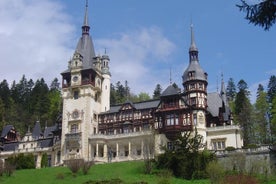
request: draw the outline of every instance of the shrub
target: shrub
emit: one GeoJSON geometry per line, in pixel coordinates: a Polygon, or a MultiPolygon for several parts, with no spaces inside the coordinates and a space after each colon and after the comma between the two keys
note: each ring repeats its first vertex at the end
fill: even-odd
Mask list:
{"type": "Polygon", "coordinates": [[[15,166],[16,169],[34,169],[35,167],[35,158],[33,154],[29,154],[25,155],[21,153],[20,154],[15,156],[10,157],[5,161],[8,161],[8,163],[14,166],[15,166]]]}
{"type": "Polygon", "coordinates": [[[211,184],[219,184],[223,178],[225,172],[224,171],[223,165],[222,167],[218,162],[214,161],[213,161],[211,162],[207,165],[206,171],[210,179],[211,184]]]}
{"type": "Polygon", "coordinates": [[[70,170],[73,174],[76,174],[82,167],[84,163],[84,160],[82,159],[69,159],[71,160],[67,160],[66,159],[65,164],[70,170]]]}

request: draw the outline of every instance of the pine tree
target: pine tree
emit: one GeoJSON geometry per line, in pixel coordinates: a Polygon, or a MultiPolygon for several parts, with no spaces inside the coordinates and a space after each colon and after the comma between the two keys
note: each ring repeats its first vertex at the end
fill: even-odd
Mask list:
{"type": "Polygon", "coordinates": [[[162,92],[162,88],[160,84],[157,84],[153,93],[153,99],[157,99],[160,98],[162,92]]]}
{"type": "Polygon", "coordinates": [[[230,78],[227,84],[226,93],[227,97],[229,101],[233,101],[235,99],[236,93],[236,88],[233,78],[230,78]]]}
{"type": "Polygon", "coordinates": [[[269,126],[268,123],[268,117],[269,105],[267,101],[267,94],[268,93],[264,92],[262,85],[259,85],[256,102],[254,106],[254,118],[256,125],[255,129],[256,133],[256,136],[254,137],[258,137],[258,143],[268,143],[269,134],[268,131],[269,126]]]}
{"type": "Polygon", "coordinates": [[[276,76],[274,75],[272,75],[269,80],[267,92],[268,100],[269,103],[272,103],[272,101],[274,98],[276,94],[276,76]]]}
{"type": "Polygon", "coordinates": [[[271,115],[271,129],[272,139],[275,141],[272,143],[275,143],[276,137],[276,97],[274,97],[273,101],[272,99],[271,111],[270,109],[271,115]]]}
{"type": "Polygon", "coordinates": [[[239,124],[241,126],[243,135],[244,143],[245,146],[252,142],[251,140],[253,136],[251,133],[252,133],[252,106],[249,99],[250,92],[248,91],[248,87],[246,82],[244,80],[240,80],[238,84],[238,87],[239,91],[236,96],[235,102],[234,117],[235,122],[239,124]]]}
{"type": "Polygon", "coordinates": [[[246,19],[251,23],[255,25],[261,26],[265,30],[269,30],[271,26],[275,23],[276,19],[276,4],[275,0],[263,0],[259,2],[254,4],[250,3],[248,3],[244,0],[241,0],[241,4],[237,5],[241,12],[242,11],[246,13],[245,19],[246,19]]]}

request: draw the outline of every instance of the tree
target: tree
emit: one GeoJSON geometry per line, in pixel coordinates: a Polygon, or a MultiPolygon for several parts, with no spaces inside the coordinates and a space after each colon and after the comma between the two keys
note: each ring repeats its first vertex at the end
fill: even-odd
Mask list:
{"type": "Polygon", "coordinates": [[[204,151],[200,151],[203,147],[202,141],[203,137],[195,131],[195,132],[187,131],[179,135],[177,140],[173,141],[171,149],[164,148],[165,152],[157,157],[157,167],[160,169],[168,169],[172,171],[175,176],[187,179],[193,179],[203,178],[207,176],[206,170],[207,164],[211,161],[215,159],[215,155],[205,150],[204,151]]]}
{"type": "Polygon", "coordinates": [[[226,93],[227,97],[229,101],[233,101],[236,95],[236,87],[234,81],[234,79],[232,78],[230,78],[227,84],[226,93]]]}
{"type": "Polygon", "coordinates": [[[269,30],[276,20],[276,0],[264,0],[259,3],[255,4],[250,4],[245,1],[246,0],[241,0],[241,4],[240,4],[236,6],[240,9],[239,10],[246,13],[245,19],[246,19],[251,23],[255,25],[260,26],[265,30],[269,30]]]}
{"type": "Polygon", "coordinates": [[[269,127],[268,126],[268,117],[269,105],[267,101],[267,94],[268,93],[264,92],[263,88],[260,87],[263,85],[259,85],[256,102],[254,106],[254,118],[256,125],[254,129],[255,129],[256,133],[254,137],[257,137],[258,139],[258,143],[267,143],[267,141],[269,137],[268,131],[267,131],[269,127]]]}
{"type": "Polygon", "coordinates": [[[244,80],[240,80],[238,84],[238,87],[239,91],[236,96],[235,102],[234,117],[235,122],[239,124],[241,126],[243,135],[244,143],[244,145],[246,145],[250,143],[252,137],[251,132],[252,134],[252,123],[251,125],[252,117],[252,107],[249,98],[250,92],[248,91],[248,87],[246,82],[244,80]]]}
{"type": "Polygon", "coordinates": [[[271,129],[272,137],[275,141],[276,135],[275,137],[276,133],[276,97],[275,97],[272,102],[271,109],[271,129]]]}
{"type": "Polygon", "coordinates": [[[51,82],[50,89],[50,91],[54,91],[52,90],[56,91],[60,91],[60,84],[57,78],[53,78],[55,79],[51,82]]]}
{"type": "Polygon", "coordinates": [[[272,75],[269,80],[268,86],[267,88],[267,92],[268,102],[271,103],[272,103],[272,101],[276,95],[276,76],[274,75],[272,75]]]}
{"type": "Polygon", "coordinates": [[[160,98],[162,92],[162,88],[160,84],[157,84],[154,90],[153,95],[153,99],[157,99],[160,98]]]}
{"type": "Polygon", "coordinates": [[[2,100],[5,106],[5,108],[8,108],[9,107],[10,97],[11,97],[10,94],[9,84],[8,84],[7,80],[3,80],[0,84],[0,97],[2,100]]]}
{"type": "Polygon", "coordinates": [[[260,95],[260,93],[264,92],[264,88],[262,84],[259,84],[257,90],[257,99],[260,95]]]}

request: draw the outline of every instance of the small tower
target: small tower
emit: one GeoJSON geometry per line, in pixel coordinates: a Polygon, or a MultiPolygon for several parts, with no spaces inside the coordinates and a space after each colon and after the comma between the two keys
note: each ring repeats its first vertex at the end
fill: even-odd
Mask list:
{"type": "Polygon", "coordinates": [[[185,71],[182,77],[183,81],[184,93],[184,98],[189,108],[189,112],[188,116],[191,117],[191,121],[193,122],[193,127],[197,129],[198,133],[202,135],[204,139],[204,142],[206,142],[206,120],[205,115],[207,108],[207,84],[208,86],[207,77],[207,73],[203,71],[199,63],[198,52],[198,50],[195,43],[194,35],[193,26],[191,26],[191,44],[189,50],[189,65],[185,71]]]}
{"type": "Polygon", "coordinates": [[[102,95],[101,102],[102,106],[101,111],[104,112],[108,111],[110,108],[110,89],[111,81],[110,83],[111,78],[111,74],[109,70],[109,65],[110,59],[108,55],[106,54],[106,50],[104,55],[102,55],[101,62],[101,70],[103,78],[102,87],[102,95]]]}
{"type": "Polygon", "coordinates": [[[82,27],[82,33],[72,58],[69,62],[68,69],[61,73],[62,77],[62,93],[63,103],[62,126],[61,149],[61,160],[65,160],[77,158],[81,158],[87,160],[91,159],[92,156],[89,152],[89,139],[90,135],[96,134],[98,130],[98,114],[109,109],[110,78],[110,75],[108,66],[109,58],[106,56],[103,57],[95,55],[94,47],[92,39],[89,33],[90,29],[88,21],[88,3],[86,0],[84,19],[82,27]],[[104,60],[105,65],[101,66],[104,60]]]}

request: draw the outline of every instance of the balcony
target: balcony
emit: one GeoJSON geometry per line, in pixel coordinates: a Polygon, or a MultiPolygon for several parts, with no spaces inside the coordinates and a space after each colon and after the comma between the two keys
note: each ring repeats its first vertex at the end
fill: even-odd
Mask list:
{"type": "Polygon", "coordinates": [[[142,136],[149,135],[153,134],[151,130],[146,130],[144,131],[134,132],[119,134],[110,135],[100,134],[94,134],[89,136],[89,139],[100,139],[109,140],[125,138],[129,139],[130,138],[142,136]]]}
{"type": "Polygon", "coordinates": [[[225,130],[223,131],[232,130],[238,130],[241,128],[237,125],[225,125],[223,126],[217,126],[209,127],[207,128],[207,132],[214,132],[221,131],[225,130]]]}

